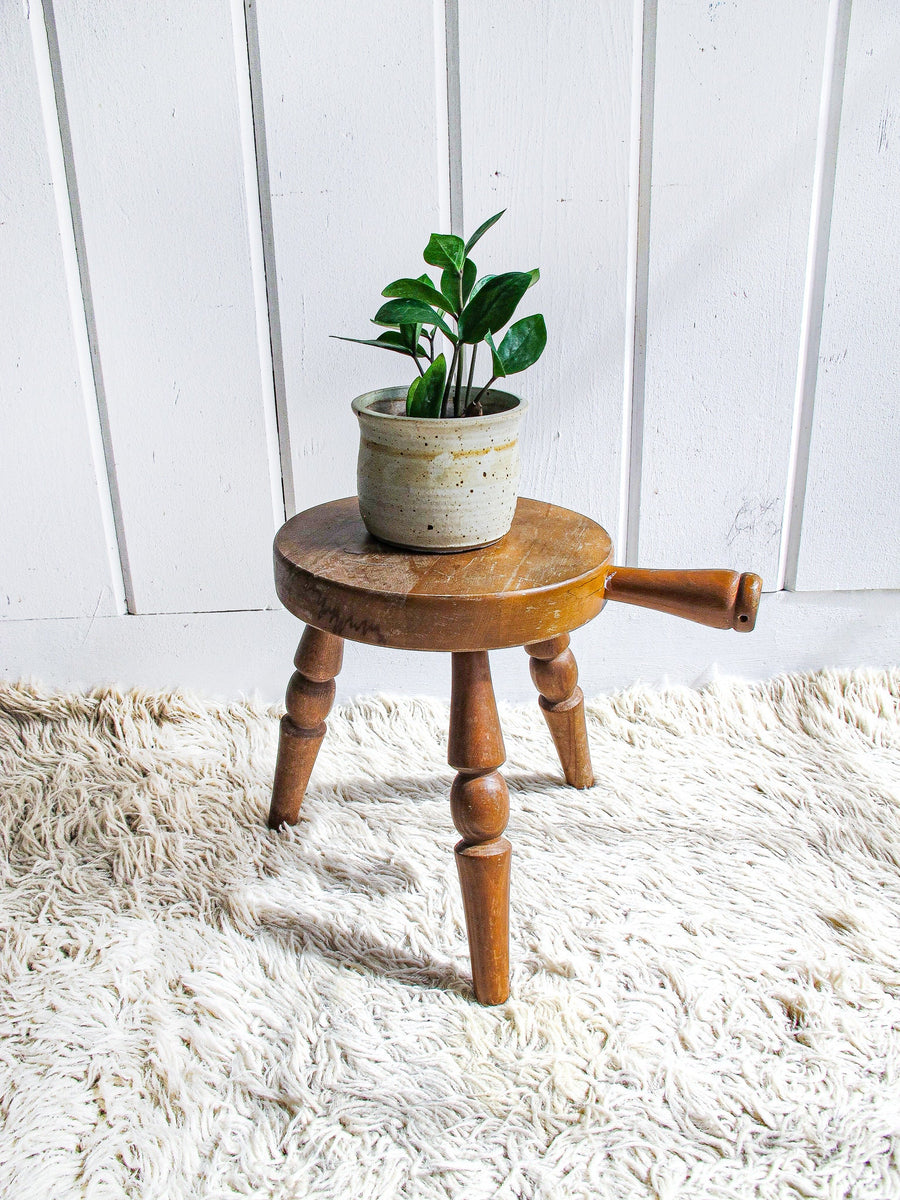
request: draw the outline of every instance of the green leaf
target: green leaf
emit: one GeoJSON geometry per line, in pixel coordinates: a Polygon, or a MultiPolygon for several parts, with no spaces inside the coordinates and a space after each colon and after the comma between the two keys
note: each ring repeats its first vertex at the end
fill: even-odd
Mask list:
{"type": "Polygon", "coordinates": [[[495,277],[483,285],[478,292],[468,303],[459,318],[459,337],[462,342],[472,344],[482,341],[488,332],[495,332],[507,324],[530,284],[530,274],[525,272],[509,272],[495,277]]]}
{"type": "Polygon", "coordinates": [[[496,348],[492,335],[488,333],[485,338],[485,340],[491,350],[492,360],[492,374],[497,378],[502,378],[506,376],[507,372],[496,348]]]}
{"type": "Polygon", "coordinates": [[[476,281],[472,288],[468,299],[472,299],[482,288],[488,282],[497,277],[493,274],[489,274],[476,281]]]}
{"type": "Polygon", "coordinates": [[[409,324],[402,324],[399,328],[399,333],[403,342],[412,353],[418,347],[421,325],[417,323],[411,323],[409,324]]]}
{"type": "Polygon", "coordinates": [[[441,281],[441,291],[447,302],[453,305],[452,311],[455,316],[461,311],[459,296],[460,273],[453,268],[448,267],[442,272],[441,281]]]}
{"type": "Polygon", "coordinates": [[[477,270],[475,263],[469,257],[465,261],[462,274],[462,281],[463,303],[465,304],[470,297],[476,280],[477,270]]]}
{"type": "Polygon", "coordinates": [[[387,297],[419,300],[427,304],[435,306],[445,312],[456,313],[456,308],[449,305],[446,297],[432,286],[419,279],[403,278],[391,283],[383,289],[382,295],[387,297]]]}
{"type": "Polygon", "coordinates": [[[456,336],[440,315],[422,301],[411,299],[393,299],[382,305],[373,319],[374,324],[388,326],[398,326],[411,323],[417,323],[440,328],[455,345],[457,340],[456,336]]]}
{"type": "Polygon", "coordinates": [[[442,274],[441,283],[441,291],[447,302],[452,305],[452,313],[457,316],[469,296],[477,273],[477,268],[472,260],[466,259],[462,274],[462,304],[460,300],[460,273],[452,268],[445,268],[442,274]]]}
{"type": "Polygon", "coordinates": [[[506,210],[504,209],[497,213],[482,224],[469,239],[464,248],[466,256],[484,234],[499,220],[506,210]]]}
{"type": "Polygon", "coordinates": [[[422,376],[414,380],[408,392],[406,410],[408,416],[432,418],[440,418],[446,372],[446,361],[444,355],[440,353],[422,376]]]}
{"type": "MultiPolygon", "coordinates": [[[[472,299],[481,289],[485,284],[497,276],[488,274],[476,282],[472,289],[468,299],[472,299]]],[[[528,272],[524,272],[529,276],[530,281],[528,287],[532,286],[540,279],[540,273],[539,269],[534,269],[528,272]]]]}
{"type": "Polygon", "coordinates": [[[543,315],[536,314],[524,318],[511,325],[496,351],[496,355],[504,369],[505,375],[521,372],[537,361],[546,346],[547,332],[543,315]]]}
{"type": "MultiPolygon", "coordinates": [[[[434,288],[434,284],[430,277],[427,273],[424,273],[418,277],[418,281],[425,284],[429,287],[434,288]]],[[[432,335],[433,337],[433,330],[432,335]]]]}
{"type": "MultiPolygon", "coordinates": [[[[413,357],[412,345],[408,344],[402,333],[387,332],[374,339],[366,339],[347,337],[340,335],[329,335],[334,338],[365,345],[386,349],[413,357]]],[[[416,345],[416,352],[423,357],[426,353],[422,345],[416,345]]]]}
{"type": "Polygon", "coordinates": [[[425,262],[431,265],[443,268],[449,267],[459,272],[462,268],[466,254],[464,244],[461,238],[452,234],[432,234],[423,255],[425,262]]]}
{"type": "Polygon", "coordinates": [[[422,383],[423,376],[416,376],[411,383],[408,389],[406,401],[406,416],[416,415],[414,411],[416,404],[416,399],[422,383]]]}
{"type": "MultiPolygon", "coordinates": [[[[485,284],[496,277],[494,274],[488,274],[477,281],[474,285],[468,298],[471,299],[478,293],[485,284]]],[[[532,286],[540,279],[540,273],[539,269],[534,269],[528,272],[524,272],[529,276],[530,281],[528,287],[532,286]]]]}

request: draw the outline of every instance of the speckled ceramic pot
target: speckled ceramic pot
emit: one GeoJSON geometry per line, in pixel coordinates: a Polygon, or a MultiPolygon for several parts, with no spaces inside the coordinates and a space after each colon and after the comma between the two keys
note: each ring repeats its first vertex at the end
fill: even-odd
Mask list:
{"type": "Polygon", "coordinates": [[[453,419],[408,418],[405,414],[406,386],[368,392],[354,400],[352,406],[359,420],[361,432],[357,479],[360,511],[365,526],[375,538],[405,548],[434,552],[457,552],[492,544],[508,533],[515,511],[519,481],[518,427],[527,405],[518,396],[490,389],[482,399],[484,416],[453,419]]]}

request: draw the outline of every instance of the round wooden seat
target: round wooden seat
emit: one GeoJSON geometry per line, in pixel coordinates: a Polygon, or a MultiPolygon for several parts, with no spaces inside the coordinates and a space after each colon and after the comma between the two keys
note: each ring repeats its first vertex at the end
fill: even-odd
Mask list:
{"type": "Polygon", "coordinates": [[[443,651],[470,651],[521,646],[569,632],[591,620],[604,606],[604,580],[613,551],[608,533],[590,518],[551,504],[520,498],[511,532],[490,548],[454,554],[422,554],[390,546],[372,539],[361,522],[356,496],[317,506],[290,519],[275,539],[275,577],[278,596],[287,609],[311,626],[349,640],[404,649],[443,651]]]}

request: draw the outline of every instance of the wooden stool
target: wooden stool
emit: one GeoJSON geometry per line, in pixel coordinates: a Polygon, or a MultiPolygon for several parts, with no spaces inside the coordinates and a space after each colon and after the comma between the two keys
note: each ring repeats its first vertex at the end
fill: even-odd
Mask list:
{"type": "Polygon", "coordinates": [[[511,844],[502,836],[509,816],[508,790],[499,769],[506,758],[486,652],[521,645],[531,657],[531,675],[568,784],[582,789],[593,783],[582,696],[568,634],[597,615],[608,598],[657,609],[719,628],[753,629],[762,584],[757,576],[729,571],[652,571],[611,565],[612,544],[606,531],[592,520],[557,506],[520,498],[511,532],[498,543],[484,549],[449,555],[410,552],[375,541],[363,528],[355,496],[315,507],[288,520],[275,538],[275,587],[284,606],[307,624],[294,659],[296,669],[288,685],[268,824],[273,828],[296,821],[333,700],[345,639],[392,648],[452,652],[452,681],[448,763],[458,771],[450,792],[451,816],[462,839],[455,848],[465,911],[476,999],[485,1004],[501,1004],[508,996],[508,923],[511,844]]]}

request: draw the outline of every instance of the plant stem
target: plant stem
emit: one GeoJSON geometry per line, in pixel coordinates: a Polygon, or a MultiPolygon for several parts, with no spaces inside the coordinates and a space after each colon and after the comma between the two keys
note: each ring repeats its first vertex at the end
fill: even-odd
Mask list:
{"type": "Polygon", "coordinates": [[[424,376],[424,372],[419,361],[419,355],[413,354],[414,361],[419,372],[420,376],[424,376]]]}
{"type": "Polygon", "coordinates": [[[478,345],[476,342],[472,347],[472,354],[465,395],[465,407],[468,407],[471,397],[471,390],[473,382],[474,369],[478,345]]]}
{"type": "Polygon", "coordinates": [[[496,375],[492,375],[488,382],[483,386],[475,398],[474,404],[475,402],[477,404],[485,393],[498,378],[496,375]]]}
{"type": "Polygon", "coordinates": [[[430,333],[426,330],[424,335],[428,338],[430,346],[429,357],[429,362],[433,364],[434,358],[434,338],[437,330],[433,328],[430,333]]]}
{"type": "MultiPolygon", "coordinates": [[[[457,371],[456,393],[453,408],[453,414],[457,417],[461,416],[460,403],[460,375],[463,367],[464,359],[464,350],[459,356],[459,363],[457,371]]],[[[463,308],[463,266],[457,274],[459,305],[458,313],[461,315],[463,308]]],[[[448,392],[449,390],[449,385],[452,381],[453,367],[451,366],[450,376],[448,380],[448,392]]],[[[458,330],[459,322],[459,314],[455,318],[458,330]]]]}
{"type": "Polygon", "coordinates": [[[450,367],[448,372],[444,391],[442,396],[441,411],[449,398],[454,373],[459,355],[459,348],[460,344],[458,341],[454,346],[450,367]]]}
{"type": "Polygon", "coordinates": [[[454,414],[457,418],[463,416],[461,401],[461,379],[463,371],[464,357],[464,353],[459,356],[457,372],[455,397],[454,414]]]}

